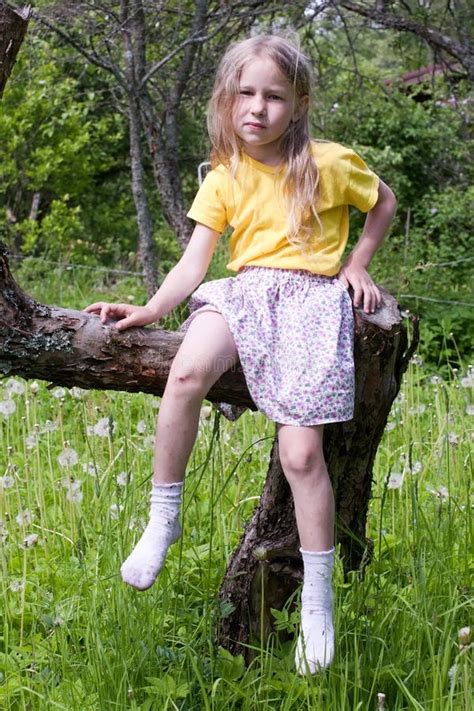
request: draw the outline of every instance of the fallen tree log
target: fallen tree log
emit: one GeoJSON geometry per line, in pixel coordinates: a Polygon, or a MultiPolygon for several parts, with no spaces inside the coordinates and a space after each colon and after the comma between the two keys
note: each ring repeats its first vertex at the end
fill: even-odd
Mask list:
{"type": "MultiPolygon", "coordinates": [[[[38,304],[21,290],[10,273],[6,248],[0,244],[0,373],[42,379],[58,385],[162,394],[172,360],[183,338],[182,334],[150,328],[133,328],[120,333],[97,317],[81,312],[38,304]]],[[[395,299],[383,291],[383,306],[373,316],[356,309],[355,357],[356,361],[356,403],[354,420],[326,426],[324,450],[336,498],[337,536],[348,569],[357,569],[370,549],[365,533],[372,478],[372,466],[393,400],[399,391],[402,375],[417,344],[417,328],[410,345],[395,299]]],[[[302,578],[298,538],[290,489],[282,472],[275,440],[262,498],[231,560],[220,591],[223,614],[218,623],[217,641],[234,653],[241,652],[254,634],[268,634],[272,628],[270,608],[281,609],[302,578]]],[[[226,372],[209,393],[208,400],[254,408],[241,369],[226,372]]]]}

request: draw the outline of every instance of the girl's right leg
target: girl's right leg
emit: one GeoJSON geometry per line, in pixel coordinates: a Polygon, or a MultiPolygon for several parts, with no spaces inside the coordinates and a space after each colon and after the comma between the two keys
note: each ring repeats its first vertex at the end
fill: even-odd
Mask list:
{"type": "Polygon", "coordinates": [[[197,315],[191,323],[172,365],[161,403],[157,422],[155,448],[154,472],[151,505],[150,520],[140,540],[132,553],[123,564],[121,570],[123,580],[141,591],[152,585],[163,565],[168,548],[180,536],[179,513],[182,485],[188,460],[196,437],[202,401],[211,387],[238,359],[237,351],[231,332],[221,314],[209,311],[197,315]]]}

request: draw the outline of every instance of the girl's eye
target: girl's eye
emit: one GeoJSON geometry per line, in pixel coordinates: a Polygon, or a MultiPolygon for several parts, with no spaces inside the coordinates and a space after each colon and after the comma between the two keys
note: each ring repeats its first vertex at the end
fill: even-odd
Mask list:
{"type": "Polygon", "coordinates": [[[251,91],[249,90],[240,90],[240,95],[249,96],[251,95],[251,91]]]}
{"type": "Polygon", "coordinates": [[[269,99],[274,100],[282,100],[282,97],[278,95],[271,95],[270,94],[269,99]]]}

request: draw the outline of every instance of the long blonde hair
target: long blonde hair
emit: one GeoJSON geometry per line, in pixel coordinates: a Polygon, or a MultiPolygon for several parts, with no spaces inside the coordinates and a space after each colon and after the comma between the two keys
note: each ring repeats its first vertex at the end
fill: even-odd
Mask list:
{"type": "MultiPolygon", "coordinates": [[[[242,149],[241,141],[234,131],[232,118],[235,100],[239,93],[239,81],[243,67],[251,59],[262,56],[272,60],[289,83],[293,86],[295,105],[306,95],[310,104],[312,83],[312,70],[310,62],[297,46],[287,39],[277,35],[260,35],[230,45],[220,62],[208,110],[207,123],[212,146],[211,163],[213,167],[221,163],[227,166],[235,177],[242,149]]],[[[280,149],[286,162],[286,170],[283,187],[288,213],[288,241],[297,244],[305,245],[313,233],[315,220],[321,227],[315,204],[318,192],[319,172],[311,150],[308,107],[304,107],[290,124],[280,140],[280,149]]]]}

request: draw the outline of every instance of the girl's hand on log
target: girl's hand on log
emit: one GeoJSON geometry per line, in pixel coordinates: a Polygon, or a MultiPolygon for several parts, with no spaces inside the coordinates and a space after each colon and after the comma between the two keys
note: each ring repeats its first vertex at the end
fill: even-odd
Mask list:
{"type": "Polygon", "coordinates": [[[133,326],[142,326],[150,324],[157,320],[155,315],[152,310],[145,306],[136,306],[129,304],[116,304],[104,302],[98,302],[88,306],[83,311],[98,315],[103,325],[110,319],[117,319],[113,325],[118,330],[123,330],[133,326]]]}
{"type": "Polygon", "coordinates": [[[346,288],[352,286],[354,294],[353,301],[355,307],[363,306],[365,313],[374,313],[376,309],[380,306],[382,299],[380,292],[365,268],[354,264],[346,264],[340,271],[337,278],[343,283],[346,288]]]}

